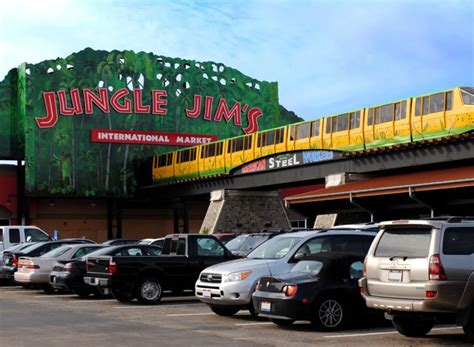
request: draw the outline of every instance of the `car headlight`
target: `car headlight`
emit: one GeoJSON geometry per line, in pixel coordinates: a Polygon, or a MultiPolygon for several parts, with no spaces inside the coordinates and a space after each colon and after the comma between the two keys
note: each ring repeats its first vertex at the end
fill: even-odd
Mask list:
{"type": "Polygon", "coordinates": [[[223,276],[223,282],[232,282],[244,280],[251,274],[251,271],[242,271],[240,272],[236,272],[228,274],[223,276]]]}

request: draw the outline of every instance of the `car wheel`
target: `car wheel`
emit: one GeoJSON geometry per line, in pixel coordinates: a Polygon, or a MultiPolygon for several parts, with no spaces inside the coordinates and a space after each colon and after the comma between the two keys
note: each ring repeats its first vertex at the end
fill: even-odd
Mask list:
{"type": "Polygon", "coordinates": [[[117,300],[120,302],[129,302],[133,300],[133,296],[131,295],[127,292],[120,290],[112,289],[111,292],[112,296],[117,300]]]}
{"type": "Polygon", "coordinates": [[[276,319],[271,319],[272,322],[281,327],[287,327],[291,326],[294,322],[294,320],[276,319]]]}
{"type": "Polygon", "coordinates": [[[474,342],[474,307],[472,307],[471,310],[469,319],[463,327],[464,332],[468,342],[474,342]]]}
{"type": "Polygon", "coordinates": [[[255,307],[254,307],[252,302],[251,302],[248,308],[250,314],[252,318],[256,318],[258,317],[258,313],[255,309],[255,307]]]}
{"type": "Polygon", "coordinates": [[[161,284],[156,278],[150,277],[148,278],[144,278],[140,283],[137,289],[137,298],[140,303],[148,305],[157,304],[161,299],[163,290],[161,284]]]}
{"type": "Polygon", "coordinates": [[[92,292],[88,289],[82,288],[78,289],[74,289],[73,292],[79,296],[81,298],[87,298],[91,293],[92,292]]]}
{"type": "Polygon", "coordinates": [[[350,319],[351,315],[349,307],[338,297],[326,297],[322,298],[316,298],[316,303],[315,310],[312,321],[313,325],[319,330],[332,331],[338,330],[345,326],[350,319]]]}
{"type": "Polygon", "coordinates": [[[240,312],[240,307],[232,306],[224,306],[210,305],[211,310],[218,315],[223,316],[231,316],[235,315],[239,310],[240,312]]]}
{"type": "Polygon", "coordinates": [[[408,337],[420,337],[424,336],[430,332],[434,324],[434,321],[428,320],[419,320],[410,318],[406,318],[394,317],[392,323],[396,330],[401,334],[408,337]]]}

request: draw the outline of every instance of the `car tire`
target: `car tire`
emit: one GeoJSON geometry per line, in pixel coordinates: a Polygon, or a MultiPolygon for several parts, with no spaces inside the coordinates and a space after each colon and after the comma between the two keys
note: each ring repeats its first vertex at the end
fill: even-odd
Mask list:
{"type": "Polygon", "coordinates": [[[272,322],[280,327],[287,327],[291,326],[294,322],[294,320],[276,319],[271,319],[272,322]]]}
{"type": "Polygon", "coordinates": [[[467,321],[463,327],[463,330],[465,334],[466,338],[468,342],[474,342],[474,307],[471,307],[471,310],[470,315],[467,321]]]}
{"type": "Polygon", "coordinates": [[[133,300],[133,296],[126,292],[121,290],[112,289],[111,292],[112,295],[117,301],[125,303],[133,300]]]}
{"type": "Polygon", "coordinates": [[[311,321],[314,326],[319,330],[328,331],[334,331],[339,330],[346,326],[351,319],[352,313],[349,305],[344,302],[341,298],[332,296],[324,296],[326,297],[316,298],[315,312],[311,321]]]}
{"type": "Polygon", "coordinates": [[[146,305],[151,305],[158,304],[162,297],[163,291],[160,281],[156,278],[152,277],[146,277],[141,280],[137,288],[137,293],[136,295],[139,302],[146,305]]]}
{"type": "Polygon", "coordinates": [[[220,316],[232,316],[236,314],[236,313],[240,311],[240,307],[236,306],[226,306],[214,305],[210,305],[211,310],[215,313],[220,316]]]}
{"type": "Polygon", "coordinates": [[[410,318],[393,317],[392,323],[396,330],[401,334],[408,337],[422,337],[430,332],[434,325],[434,321],[430,320],[421,320],[410,318]]]}

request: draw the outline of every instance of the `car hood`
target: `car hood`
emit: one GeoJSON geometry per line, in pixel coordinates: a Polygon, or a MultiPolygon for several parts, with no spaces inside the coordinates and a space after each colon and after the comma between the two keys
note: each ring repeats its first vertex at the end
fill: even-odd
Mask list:
{"type": "Polygon", "coordinates": [[[267,267],[269,263],[274,263],[278,259],[256,259],[242,258],[244,259],[239,259],[222,263],[206,268],[203,272],[210,272],[223,274],[227,274],[239,271],[252,270],[252,271],[258,268],[263,267],[267,267]]]}

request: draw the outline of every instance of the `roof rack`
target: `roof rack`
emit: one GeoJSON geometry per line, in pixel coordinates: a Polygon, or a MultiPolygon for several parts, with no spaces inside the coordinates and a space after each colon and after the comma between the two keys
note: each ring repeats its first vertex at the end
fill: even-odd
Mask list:
{"type": "Polygon", "coordinates": [[[445,221],[449,223],[460,223],[464,221],[474,221],[474,216],[441,216],[437,217],[425,218],[423,220],[441,221],[445,221]]]}

